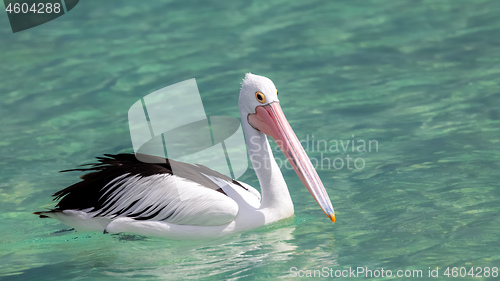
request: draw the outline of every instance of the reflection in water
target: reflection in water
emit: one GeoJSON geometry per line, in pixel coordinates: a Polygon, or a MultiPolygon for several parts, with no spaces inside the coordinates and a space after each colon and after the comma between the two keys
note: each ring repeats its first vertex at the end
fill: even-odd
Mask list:
{"type": "Polygon", "coordinates": [[[225,277],[238,278],[258,272],[260,267],[286,261],[296,254],[296,245],[292,242],[296,239],[293,234],[295,226],[287,226],[287,222],[279,222],[268,227],[264,227],[253,231],[210,240],[188,241],[179,241],[130,235],[109,235],[66,232],[66,235],[41,235],[39,240],[40,244],[48,244],[52,247],[34,248],[31,258],[23,261],[14,253],[1,257],[9,260],[10,269],[3,273],[9,275],[9,280],[55,280],[63,276],[65,280],[76,279],[89,279],[106,277],[119,280],[130,279],[152,279],[165,280],[210,277],[217,279],[225,277]],[[22,264],[39,264],[38,267],[26,268],[22,264]]]}
{"type": "MultiPolygon", "coordinates": [[[[292,243],[294,239],[292,233],[295,228],[290,226],[275,229],[268,232],[254,232],[241,234],[210,241],[186,242],[188,241],[176,242],[169,241],[169,246],[151,249],[150,245],[140,250],[144,253],[144,268],[129,273],[126,266],[121,273],[116,271],[121,269],[115,267],[113,271],[107,274],[130,276],[141,274],[147,276],[153,276],[162,280],[173,279],[198,278],[211,276],[217,279],[222,277],[237,278],[252,274],[253,271],[267,264],[288,260],[294,254],[297,246],[292,243]],[[157,266],[151,267],[154,263],[157,266]]],[[[130,261],[124,261],[127,266],[130,261]]]]}

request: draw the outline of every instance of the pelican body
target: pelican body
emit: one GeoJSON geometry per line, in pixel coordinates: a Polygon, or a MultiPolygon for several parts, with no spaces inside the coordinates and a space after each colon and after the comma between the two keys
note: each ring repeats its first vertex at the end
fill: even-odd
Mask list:
{"type": "Polygon", "coordinates": [[[140,235],[164,237],[174,239],[194,239],[214,237],[253,229],[292,216],[294,212],[293,204],[284,178],[274,158],[266,136],[272,137],[280,147],[304,185],[328,217],[335,223],[335,215],[331,202],[321,181],[307,155],[286,119],[279,104],[278,92],[273,82],[268,78],[248,73],[243,80],[239,98],[239,110],[249,156],[259,182],[262,195],[254,188],[242,182],[237,181],[201,165],[194,165],[167,159],[161,164],[155,164],[138,161],[135,154],[106,155],[97,158],[99,162],[84,168],[74,170],[90,172],[83,176],[81,181],[54,194],[54,200],[60,200],[54,209],[34,213],[43,218],[47,217],[54,218],[78,230],[89,231],[102,231],[106,233],[132,233],[140,235]],[[173,174],[171,166],[175,162],[176,167],[182,167],[182,172],[173,174]]]}

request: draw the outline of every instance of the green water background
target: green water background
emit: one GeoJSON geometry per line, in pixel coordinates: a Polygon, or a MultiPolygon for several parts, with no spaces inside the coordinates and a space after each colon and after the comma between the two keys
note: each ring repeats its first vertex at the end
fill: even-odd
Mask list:
{"type": "MultiPolygon", "coordinates": [[[[291,278],[290,267],[313,270],[325,267],[342,270],[360,266],[372,269],[400,270],[421,269],[427,281],[428,268],[440,268],[441,278],[445,267],[500,267],[499,241],[500,223],[499,153],[500,137],[500,2],[495,0],[377,1],[97,1],[81,1],[70,13],[46,24],[13,35],[5,12],[0,12],[0,265],[0,280],[165,280],[197,278],[220,280],[291,278]],[[363,169],[317,169],[335,206],[338,221],[332,225],[291,170],[283,170],[295,205],[296,216],[272,225],[221,239],[193,242],[178,242],[159,239],[72,232],[54,233],[67,227],[55,221],[39,219],[30,213],[55,206],[49,195],[78,180],[79,173],[56,173],[83,164],[104,153],[132,152],[126,111],[137,100],[158,88],[196,77],[207,115],[238,116],[237,98],[242,77],[248,71],[272,78],[279,90],[282,107],[299,139],[334,140],[377,140],[379,151],[363,152],[307,151],[310,157],[363,158],[366,164],[363,169]]],[[[259,185],[250,170],[242,179],[253,186],[259,185]]],[[[486,280],[468,277],[458,280],[486,280]]]]}

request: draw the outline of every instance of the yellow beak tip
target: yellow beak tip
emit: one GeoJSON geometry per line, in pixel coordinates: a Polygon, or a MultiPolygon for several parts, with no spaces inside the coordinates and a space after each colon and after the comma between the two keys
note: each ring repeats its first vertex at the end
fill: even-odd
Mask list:
{"type": "Polygon", "coordinates": [[[336,219],[334,214],[330,214],[329,216],[332,221],[332,223],[335,223],[336,219]]]}

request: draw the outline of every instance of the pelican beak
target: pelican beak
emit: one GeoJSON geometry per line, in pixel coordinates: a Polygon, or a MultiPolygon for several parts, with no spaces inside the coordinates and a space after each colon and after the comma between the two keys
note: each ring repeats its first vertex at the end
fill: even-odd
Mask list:
{"type": "Polygon", "coordinates": [[[274,139],[282,151],[305,186],[319,205],[325,214],[335,223],[335,214],[329,197],[315,169],[294,132],[286,119],[278,102],[273,102],[266,105],[257,106],[254,114],[248,115],[248,120],[251,125],[258,130],[274,139]]]}

